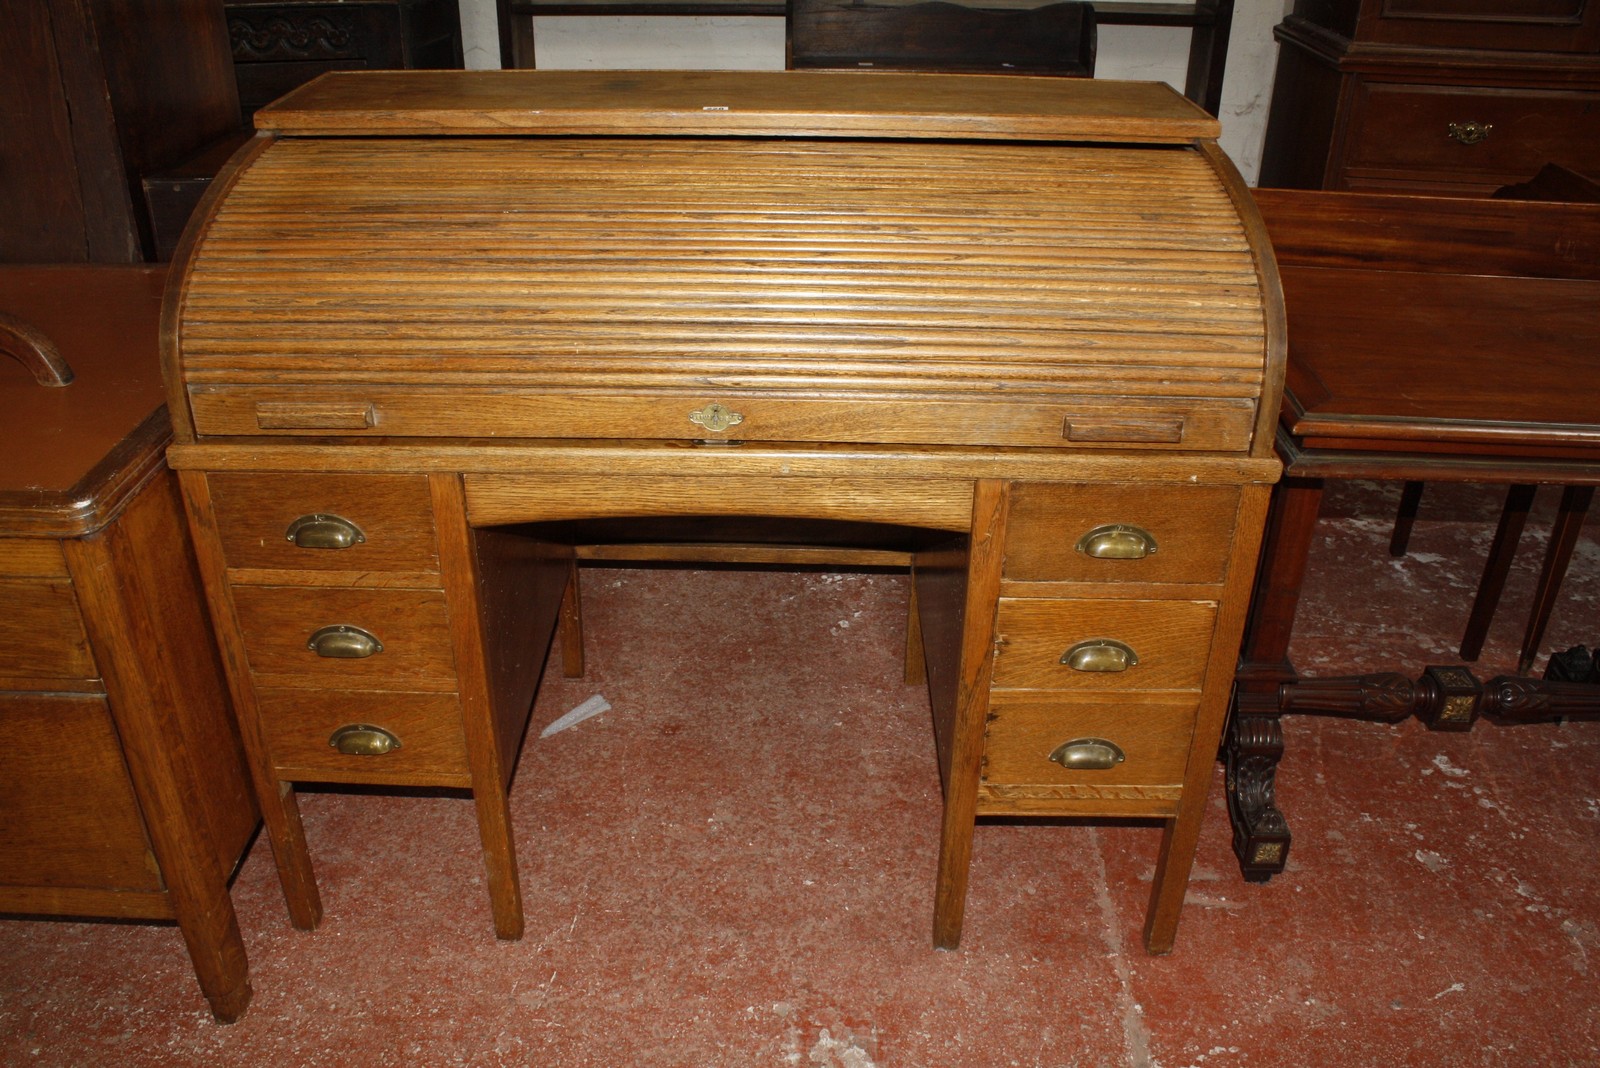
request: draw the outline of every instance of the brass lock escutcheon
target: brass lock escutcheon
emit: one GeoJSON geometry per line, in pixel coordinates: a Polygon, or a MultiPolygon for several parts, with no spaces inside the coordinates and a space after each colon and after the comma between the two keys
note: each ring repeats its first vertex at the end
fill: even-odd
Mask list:
{"type": "Polygon", "coordinates": [[[1447,137],[1463,145],[1474,145],[1485,141],[1493,128],[1492,124],[1481,123],[1476,121],[1447,123],[1447,137]]]}
{"type": "Polygon", "coordinates": [[[298,547],[316,549],[346,549],[366,541],[364,533],[355,523],[338,515],[315,513],[300,516],[292,522],[286,531],[285,538],[298,547]]]}
{"type": "Polygon", "coordinates": [[[1112,639],[1099,638],[1079,642],[1064,652],[1059,662],[1077,671],[1088,672],[1122,672],[1138,664],[1139,659],[1136,653],[1128,644],[1112,639]]]}
{"type": "Polygon", "coordinates": [[[744,415],[719,403],[713,403],[690,413],[689,418],[691,422],[709,431],[720,433],[743,422],[744,415]]]}
{"type": "Polygon", "coordinates": [[[1061,744],[1050,754],[1049,759],[1070,770],[1108,770],[1126,759],[1125,752],[1115,743],[1105,739],[1091,737],[1074,739],[1061,744]]]}
{"type": "Polygon", "coordinates": [[[1076,544],[1076,551],[1097,559],[1122,560],[1141,559],[1157,552],[1156,540],[1149,532],[1138,527],[1124,524],[1106,524],[1094,528],[1085,533],[1076,544]]]}
{"type": "Polygon", "coordinates": [[[395,734],[380,726],[356,723],[340,727],[329,737],[329,745],[342,754],[356,756],[380,756],[402,747],[400,739],[395,734]]]}
{"type": "Polygon", "coordinates": [[[383,644],[375,635],[361,628],[348,625],[329,625],[321,628],[311,634],[307,641],[307,648],[324,658],[357,659],[369,657],[383,651],[383,644]]]}

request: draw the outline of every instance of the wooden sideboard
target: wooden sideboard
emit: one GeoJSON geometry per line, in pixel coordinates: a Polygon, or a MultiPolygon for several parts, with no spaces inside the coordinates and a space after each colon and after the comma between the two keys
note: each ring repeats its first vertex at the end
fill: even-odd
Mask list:
{"type": "Polygon", "coordinates": [[[1600,4],[1590,0],[1544,0],[1534,3],[1493,0],[1300,0],[1275,33],[1281,46],[1260,176],[1261,186],[1484,196],[1503,186],[1525,180],[1551,162],[1581,173],[1600,173],[1600,4]]]}
{"type": "Polygon", "coordinates": [[[162,461],[171,434],[158,367],[157,332],[166,270],[131,266],[0,267],[0,355],[0,383],[0,419],[7,458],[0,483],[0,909],[8,913],[176,921],[215,1017],[228,1022],[243,1014],[252,994],[228,882],[260,821],[207,617],[176,478],[162,461]]]}
{"type": "Polygon", "coordinates": [[[169,289],[167,371],[181,473],[213,614],[293,922],[313,928],[322,911],[293,787],[299,781],[460,787],[475,801],[499,936],[519,937],[523,920],[507,790],[548,647],[561,628],[569,670],[580,670],[574,576],[581,548],[680,534],[677,559],[722,548],[761,520],[778,536],[749,551],[852,550],[901,561],[913,572],[912,675],[925,665],[945,801],[933,925],[939,946],[958,942],[975,820],[987,815],[1147,818],[1166,828],[1144,936],[1152,952],[1171,948],[1228,702],[1275,460],[1271,445],[1282,375],[1281,299],[1273,261],[1247,190],[1215,144],[1216,122],[1164,85],[1041,78],[893,74],[524,71],[326,76],[257,115],[263,132],[220,180],[169,289]]]}

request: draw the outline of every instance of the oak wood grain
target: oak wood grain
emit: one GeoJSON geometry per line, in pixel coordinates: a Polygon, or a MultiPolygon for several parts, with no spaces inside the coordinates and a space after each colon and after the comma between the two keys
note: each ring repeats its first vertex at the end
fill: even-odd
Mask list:
{"type": "Polygon", "coordinates": [[[1008,580],[1113,583],[1220,583],[1228,559],[1239,492],[1238,486],[1080,483],[1070,484],[1019,482],[1013,486],[1011,509],[1017,521],[1009,530],[1004,573],[1008,580]],[[1131,559],[1097,559],[1078,549],[1078,542],[1092,531],[1107,525],[1128,526],[1149,535],[1155,547],[1148,555],[1131,559]]]}
{"type": "Polygon", "coordinates": [[[594,135],[659,132],[699,136],[828,136],[1101,139],[1180,143],[1219,135],[1216,120],[1163,84],[1019,77],[862,72],[547,71],[437,72],[326,74],[256,113],[257,128],[285,134],[533,134],[594,135]]]}
{"type": "Polygon", "coordinates": [[[1215,602],[1184,601],[1001,599],[997,606],[993,687],[1003,689],[1119,692],[1161,690],[1198,690],[1210,647],[1216,609],[1215,602]],[[1139,662],[1122,671],[1081,671],[1061,662],[1062,655],[1078,644],[1110,639],[1132,647],[1139,662]]]}
{"type": "MultiPolygon", "coordinates": [[[[1144,799],[1164,802],[1168,812],[1179,795],[1188,756],[1196,710],[1195,698],[1143,696],[1135,705],[1121,697],[1089,694],[1051,700],[1035,695],[996,692],[990,706],[982,779],[985,786],[1000,784],[1036,784],[1041,786],[1082,788],[1085,794],[1115,797],[1120,787],[1168,787],[1165,791],[1145,790],[1144,799]],[[1127,755],[1124,761],[1104,770],[1069,770],[1048,758],[1060,744],[1082,738],[1104,739],[1117,745],[1127,755]]],[[[1000,813],[999,795],[992,794],[983,810],[1000,813]]]]}

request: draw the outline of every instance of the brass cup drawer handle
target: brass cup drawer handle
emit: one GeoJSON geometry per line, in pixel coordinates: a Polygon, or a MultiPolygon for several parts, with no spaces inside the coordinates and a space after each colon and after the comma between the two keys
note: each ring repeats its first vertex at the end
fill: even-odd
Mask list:
{"type": "Polygon", "coordinates": [[[285,539],[302,548],[338,550],[350,548],[366,540],[364,533],[356,524],[340,516],[331,514],[314,513],[301,516],[294,520],[286,530],[285,539]]]}
{"type": "Polygon", "coordinates": [[[341,726],[330,736],[328,744],[342,754],[356,756],[380,756],[402,747],[400,738],[383,727],[358,723],[341,726]]]}
{"type": "Polygon", "coordinates": [[[1447,122],[1447,137],[1463,145],[1473,145],[1481,143],[1487,139],[1494,125],[1475,121],[1447,122]]]}
{"type": "Polygon", "coordinates": [[[383,651],[383,643],[374,635],[358,627],[347,625],[333,625],[323,627],[312,633],[307,641],[307,648],[323,658],[358,659],[372,656],[383,651]]]}
{"type": "Polygon", "coordinates": [[[1093,737],[1072,739],[1061,744],[1050,754],[1049,759],[1070,770],[1107,770],[1126,760],[1126,754],[1119,746],[1109,740],[1093,737]]]}
{"type": "Polygon", "coordinates": [[[1084,534],[1076,544],[1076,551],[1095,559],[1124,560],[1142,559],[1156,552],[1158,547],[1155,539],[1149,532],[1139,527],[1122,524],[1106,524],[1094,528],[1084,534]]]}
{"type": "Polygon", "coordinates": [[[1091,639],[1075,644],[1062,654],[1059,662],[1077,671],[1088,672],[1121,672],[1139,664],[1137,652],[1125,643],[1111,639],[1091,639]]]}

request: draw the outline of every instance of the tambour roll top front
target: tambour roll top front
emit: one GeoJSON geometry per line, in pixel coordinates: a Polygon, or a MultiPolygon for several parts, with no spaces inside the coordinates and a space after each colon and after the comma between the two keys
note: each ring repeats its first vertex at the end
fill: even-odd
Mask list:
{"type": "Polygon", "coordinates": [[[200,220],[169,308],[168,368],[181,438],[270,435],[724,440],[1202,451],[1267,455],[1281,360],[1275,276],[1238,176],[1211,143],[1216,123],[1163,86],[1074,80],[796,72],[761,74],[457,73],[326,77],[257,115],[266,133],[245,151],[200,220]]]}

